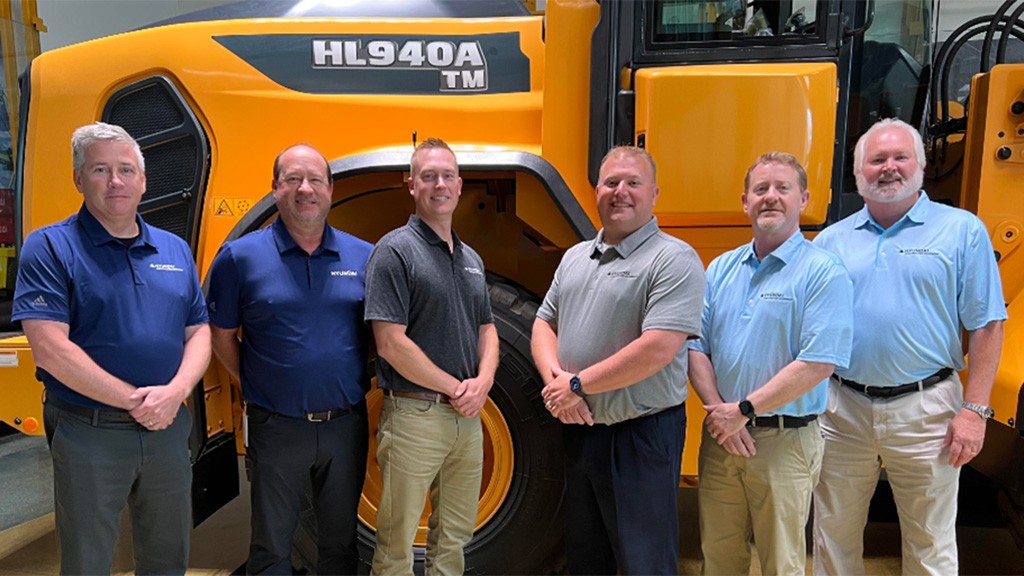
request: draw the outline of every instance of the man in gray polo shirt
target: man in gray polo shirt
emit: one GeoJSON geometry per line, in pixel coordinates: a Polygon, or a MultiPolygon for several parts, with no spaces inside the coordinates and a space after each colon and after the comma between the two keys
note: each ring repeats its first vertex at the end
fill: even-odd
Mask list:
{"type": "Polygon", "coordinates": [[[632,147],[614,147],[602,161],[596,193],[603,228],[595,239],[573,246],[562,259],[533,327],[532,355],[545,384],[542,394],[549,411],[564,424],[566,483],[563,505],[568,563],[572,574],[676,574],[679,542],[676,496],[684,440],[687,358],[686,339],[699,334],[705,282],[702,263],[691,246],[660,231],[652,212],[658,194],[654,162],[645,150],[632,147]]]}
{"type": "Polygon", "coordinates": [[[491,312],[483,263],[478,254],[460,240],[452,228],[452,217],[462,190],[455,155],[443,141],[431,138],[420,144],[412,155],[409,187],[416,206],[408,224],[385,235],[377,244],[367,265],[365,319],[371,323],[378,351],[377,370],[378,385],[385,393],[378,435],[377,453],[383,485],[377,520],[377,544],[371,568],[375,575],[413,574],[412,545],[428,490],[432,508],[427,537],[427,573],[456,574],[464,573],[464,548],[473,536],[482,475],[483,437],[479,415],[492,385],[498,362],[498,337],[491,312]]]}

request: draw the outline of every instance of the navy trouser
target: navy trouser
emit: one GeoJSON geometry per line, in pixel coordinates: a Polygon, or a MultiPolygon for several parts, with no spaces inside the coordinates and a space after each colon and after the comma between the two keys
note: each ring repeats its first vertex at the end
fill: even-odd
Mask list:
{"type": "Polygon", "coordinates": [[[127,502],[130,509],[136,574],[183,574],[187,566],[191,528],[191,469],[188,439],[191,429],[191,414],[183,404],[169,428],[159,431],[149,431],[121,412],[125,420],[117,422],[85,416],[60,402],[51,398],[44,404],[44,425],[53,461],[56,531],[61,557],[61,574],[110,574],[119,529],[120,515],[127,502]]]}
{"type": "Polygon", "coordinates": [[[358,505],[365,475],[368,444],[368,424],[365,402],[360,402],[347,413],[325,422],[313,422],[278,414],[250,405],[248,411],[249,442],[247,456],[250,460],[252,476],[251,497],[251,539],[247,570],[251,574],[292,574],[291,553],[293,537],[306,496],[307,485],[312,489],[313,506],[318,528],[317,574],[356,574],[359,563],[356,535],[358,505]]]}
{"type": "Polygon", "coordinates": [[[571,574],[676,574],[679,550],[677,491],[685,436],[686,416],[684,404],[651,415],[611,425],[564,425],[565,465],[565,491],[563,503],[568,564],[571,574]]]}

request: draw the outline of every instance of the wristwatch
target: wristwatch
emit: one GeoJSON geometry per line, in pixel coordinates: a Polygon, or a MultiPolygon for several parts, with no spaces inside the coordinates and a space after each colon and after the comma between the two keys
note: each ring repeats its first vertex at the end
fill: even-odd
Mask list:
{"type": "Polygon", "coordinates": [[[740,413],[749,419],[747,420],[753,421],[756,417],[755,411],[752,404],[749,400],[745,399],[738,403],[740,413]]]}
{"type": "Polygon", "coordinates": [[[975,413],[984,419],[989,419],[994,417],[994,410],[990,407],[966,401],[962,401],[962,407],[975,413]]]}
{"type": "Polygon", "coordinates": [[[570,379],[570,390],[577,395],[582,398],[586,398],[586,395],[582,388],[582,384],[578,374],[574,374],[570,379]]]}

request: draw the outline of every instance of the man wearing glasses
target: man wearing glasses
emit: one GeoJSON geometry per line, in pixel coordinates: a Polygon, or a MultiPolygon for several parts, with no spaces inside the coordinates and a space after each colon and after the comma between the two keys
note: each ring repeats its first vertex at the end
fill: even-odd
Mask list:
{"type": "Polygon", "coordinates": [[[269,226],[224,245],[211,266],[209,299],[214,351],[229,373],[240,382],[247,408],[248,436],[247,456],[251,465],[252,530],[247,573],[291,574],[292,539],[310,482],[319,535],[317,574],[356,574],[359,559],[356,542],[357,508],[365,474],[368,434],[365,394],[369,384],[367,368],[369,333],[363,321],[365,266],[372,246],[325,223],[332,199],[332,181],[328,162],[321,153],[309,145],[295,145],[284,150],[274,162],[272,189],[280,217],[269,226]]]}

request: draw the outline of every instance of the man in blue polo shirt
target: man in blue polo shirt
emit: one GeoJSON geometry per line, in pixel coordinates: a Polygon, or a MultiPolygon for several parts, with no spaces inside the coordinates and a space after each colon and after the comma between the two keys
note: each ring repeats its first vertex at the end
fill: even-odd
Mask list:
{"type": "Polygon", "coordinates": [[[748,574],[751,558],[748,543],[752,535],[764,574],[804,575],[806,559],[805,527],[809,514],[813,487],[817,484],[824,446],[817,418],[825,409],[828,378],[835,368],[848,365],[852,335],[852,287],[848,275],[836,256],[811,244],[799,231],[799,217],[809,198],[806,172],[793,155],[773,151],[760,156],[749,168],[744,182],[743,207],[753,226],[753,241],[718,257],[709,265],[702,320],[702,338],[689,344],[689,377],[707,412],[699,459],[699,505],[704,574],[748,574]]]}
{"type": "Polygon", "coordinates": [[[295,145],[282,151],[274,161],[272,190],[280,216],[269,226],[224,245],[211,266],[209,300],[214,352],[231,375],[241,383],[248,421],[248,457],[251,463],[252,499],[250,552],[246,567],[248,573],[291,574],[292,539],[305,498],[306,485],[311,485],[318,530],[317,574],[356,574],[359,560],[356,539],[357,509],[364,479],[368,441],[368,425],[364,395],[370,385],[367,370],[369,334],[363,320],[365,266],[372,246],[326,224],[333,193],[331,172],[325,156],[309,145],[295,145]]]}
{"type": "Polygon", "coordinates": [[[63,574],[109,574],[122,510],[127,502],[131,512],[137,574],[183,574],[187,566],[191,517],[190,413],[183,403],[207,368],[210,356],[210,338],[204,301],[190,250],[180,238],[146,224],[136,211],[146,185],[144,161],[139,145],[120,127],[97,122],[77,129],[72,136],[74,181],[85,202],[77,215],[29,234],[22,250],[12,318],[21,322],[34,354],[38,377],[45,385],[44,425],[53,460],[56,528],[63,574]]]}
{"type": "Polygon", "coordinates": [[[837,369],[830,384],[828,410],[821,420],[826,448],[819,485],[815,491],[815,574],[863,574],[863,531],[867,520],[868,506],[883,464],[900,514],[904,574],[957,574],[958,564],[955,525],[959,470],[982,449],[987,418],[993,415],[988,403],[1002,347],[1003,321],[1007,318],[996,260],[986,227],[974,214],[931,201],[921,189],[926,158],[920,133],[902,121],[889,119],[876,123],[858,141],[854,155],[854,173],[865,208],[823,231],[814,242],[840,255],[854,283],[855,328],[849,369],[837,369]],[[971,359],[965,391],[956,372],[965,367],[960,330],[967,330],[971,359]]]}
{"type": "Polygon", "coordinates": [[[483,466],[483,433],[479,414],[491,388],[498,363],[498,337],[491,310],[483,263],[477,252],[462,242],[451,226],[462,188],[456,156],[442,139],[428,138],[412,154],[408,186],[416,208],[406,225],[385,235],[376,245],[368,267],[366,319],[371,323],[378,349],[377,376],[385,395],[378,435],[377,453],[383,485],[381,503],[377,515],[377,543],[371,570],[377,576],[405,575],[413,573],[413,542],[428,492],[431,508],[427,535],[426,574],[461,574],[465,572],[464,548],[474,534],[483,466]]]}

